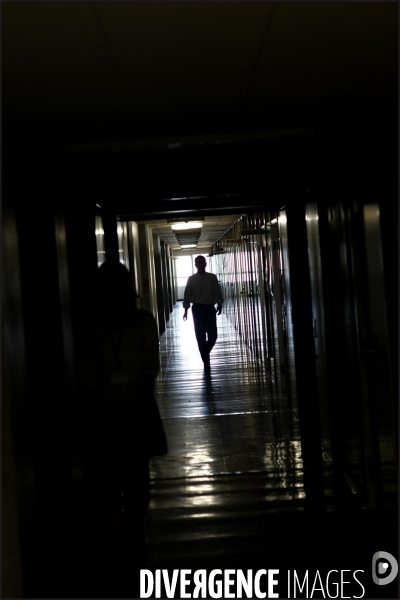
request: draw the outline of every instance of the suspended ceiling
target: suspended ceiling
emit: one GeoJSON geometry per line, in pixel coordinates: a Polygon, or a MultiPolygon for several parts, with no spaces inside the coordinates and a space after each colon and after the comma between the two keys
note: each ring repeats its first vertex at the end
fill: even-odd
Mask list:
{"type": "MultiPolygon", "coordinates": [[[[208,210],[207,216],[230,212],[237,215],[256,202],[277,205],[290,193],[289,184],[296,179],[305,190],[308,182],[299,178],[309,163],[307,142],[329,125],[327,131],[334,135],[339,123],[347,133],[358,120],[362,134],[397,110],[398,6],[392,2],[2,2],[3,153],[13,143],[44,144],[67,153],[71,188],[85,175],[91,186],[97,180],[97,194],[114,195],[115,211],[126,218],[148,219],[149,215],[183,214],[208,210]]],[[[340,153],[346,153],[349,143],[341,141],[340,153]]],[[[213,234],[207,227],[204,233],[210,242],[213,234]]],[[[332,145],[326,133],[325,147],[332,145]]]]}
{"type": "MultiPolygon", "coordinates": [[[[241,215],[217,215],[215,216],[206,216],[202,222],[202,226],[198,243],[198,248],[210,248],[228,230],[240,219],[241,215]]],[[[153,233],[159,235],[162,240],[166,243],[174,250],[180,250],[180,245],[168,222],[168,219],[156,219],[149,221],[144,221],[152,225],[153,233]]],[[[192,221],[196,220],[193,217],[192,221]]]]}

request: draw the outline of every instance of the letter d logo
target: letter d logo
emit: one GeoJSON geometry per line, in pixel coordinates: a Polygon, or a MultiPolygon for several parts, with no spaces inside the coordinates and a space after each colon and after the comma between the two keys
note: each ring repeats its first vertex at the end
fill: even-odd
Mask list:
{"type": "Polygon", "coordinates": [[[372,577],[375,584],[380,585],[386,585],[392,582],[396,577],[398,573],[398,565],[397,561],[390,553],[382,551],[378,551],[373,555],[372,562],[372,577]],[[384,575],[388,573],[385,577],[378,577],[377,571],[379,575],[384,575]],[[389,572],[389,564],[391,568],[391,572],[389,572]]]}

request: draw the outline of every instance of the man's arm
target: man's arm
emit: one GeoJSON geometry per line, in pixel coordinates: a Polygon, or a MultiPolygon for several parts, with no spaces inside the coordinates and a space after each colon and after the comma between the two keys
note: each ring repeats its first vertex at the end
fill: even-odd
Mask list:
{"type": "Polygon", "coordinates": [[[190,309],[190,305],[191,291],[192,293],[190,282],[190,278],[189,276],[187,283],[186,288],[185,286],[184,297],[183,305],[184,311],[183,320],[186,321],[187,319],[187,315],[189,307],[190,309]]]}
{"type": "Polygon", "coordinates": [[[220,315],[222,312],[222,305],[224,301],[222,297],[220,286],[218,282],[218,279],[216,275],[214,275],[215,279],[214,278],[215,294],[217,305],[217,315],[220,315]]]}

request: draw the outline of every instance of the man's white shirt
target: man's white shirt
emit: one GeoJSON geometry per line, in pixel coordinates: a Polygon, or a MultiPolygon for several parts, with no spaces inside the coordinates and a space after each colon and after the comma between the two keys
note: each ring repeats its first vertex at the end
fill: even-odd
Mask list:
{"type": "Polygon", "coordinates": [[[189,277],[185,289],[183,306],[185,309],[190,307],[190,303],[213,305],[217,303],[219,304],[223,302],[223,300],[219,284],[216,275],[212,273],[205,272],[201,275],[197,273],[189,277]]]}

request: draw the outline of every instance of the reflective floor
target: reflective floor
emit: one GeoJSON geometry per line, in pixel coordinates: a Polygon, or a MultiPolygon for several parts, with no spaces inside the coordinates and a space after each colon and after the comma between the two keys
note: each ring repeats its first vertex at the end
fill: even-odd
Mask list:
{"type": "Polygon", "coordinates": [[[345,491],[345,509],[338,512],[332,481],[331,465],[327,459],[324,465],[325,481],[325,509],[323,517],[306,512],[298,418],[295,410],[286,397],[277,393],[263,367],[254,361],[250,352],[224,314],[218,317],[218,340],[211,354],[211,373],[204,372],[190,317],[186,323],[182,321],[183,310],[176,305],[165,332],[161,339],[161,372],[156,383],[156,395],[169,443],[169,455],[151,460],[152,495],[147,517],[148,568],[282,568],[306,568],[357,569],[371,562],[373,543],[368,519],[350,487],[345,491]]]}
{"type": "MultiPolygon", "coordinates": [[[[363,570],[364,597],[376,598],[397,597],[392,585],[368,588],[371,583],[371,559],[377,548],[371,515],[364,510],[357,491],[342,478],[339,488],[329,459],[324,455],[323,511],[311,509],[304,487],[299,426],[296,409],[285,396],[277,392],[263,366],[257,363],[224,313],[218,317],[218,340],[211,354],[211,370],[206,374],[198,351],[190,310],[188,322],[183,322],[181,306],[176,305],[160,342],[161,370],[156,382],[155,392],[168,440],[169,454],[151,460],[151,499],[146,518],[147,568],[152,569],[246,569],[278,569],[285,574],[289,571],[320,573],[363,570]]],[[[139,598],[139,565],[132,557],[139,548],[141,536],[124,535],[120,540],[104,538],[104,523],[99,521],[97,534],[89,533],[80,507],[71,544],[54,554],[54,563],[39,580],[35,597],[139,598]]],[[[362,597],[360,586],[348,587],[343,597],[362,597]]],[[[397,524],[390,522],[384,529],[393,532],[393,545],[396,541],[397,524]]],[[[297,591],[296,597],[330,597],[319,592],[308,596],[297,591]]],[[[394,552],[386,541],[380,549],[394,552]]],[[[289,597],[283,588],[279,587],[279,597],[289,597]]]]}
{"type": "Polygon", "coordinates": [[[183,311],[176,307],[161,342],[161,372],[156,385],[156,395],[168,440],[169,455],[152,460],[152,497],[147,519],[150,567],[205,566],[241,563],[251,548],[258,553],[261,546],[265,546],[265,531],[260,530],[261,519],[264,529],[269,527],[269,520],[287,519],[287,509],[300,524],[302,520],[303,506],[302,466],[297,418],[287,399],[277,396],[273,390],[263,368],[253,360],[250,352],[224,314],[218,317],[218,340],[211,354],[211,373],[206,373],[197,347],[190,310],[188,322],[182,320],[183,311]]]}

